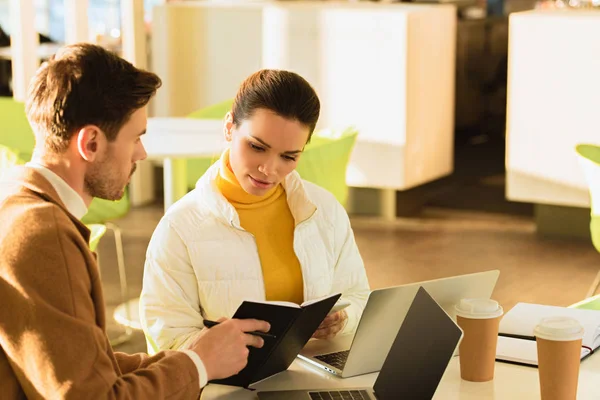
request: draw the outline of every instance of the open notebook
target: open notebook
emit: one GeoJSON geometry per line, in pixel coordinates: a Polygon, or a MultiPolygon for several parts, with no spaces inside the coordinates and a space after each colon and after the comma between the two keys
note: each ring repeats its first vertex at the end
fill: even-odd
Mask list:
{"type": "MultiPolygon", "coordinates": [[[[304,308],[328,298],[332,296],[327,296],[303,302],[301,305],[292,302],[282,301],[253,301],[253,303],[276,305],[293,308],[304,308]]],[[[351,305],[349,301],[340,297],[339,297],[337,302],[334,305],[329,312],[329,314],[332,314],[342,310],[351,305]]]]}
{"type": "Polygon", "coordinates": [[[532,366],[537,366],[538,362],[537,355],[537,346],[533,334],[535,327],[542,318],[551,317],[570,317],[579,321],[584,328],[584,336],[582,342],[581,359],[585,358],[600,346],[600,311],[551,306],[525,303],[519,303],[505,314],[500,323],[498,342],[496,354],[496,360],[532,366]]]}
{"type": "Polygon", "coordinates": [[[211,381],[213,383],[245,387],[287,369],[327,315],[332,309],[341,296],[340,292],[327,297],[306,302],[301,305],[283,302],[243,301],[232,318],[241,319],[253,318],[268,321],[271,326],[269,333],[275,336],[274,340],[270,338],[265,339],[263,348],[258,349],[251,346],[247,366],[236,375],[229,378],[211,381]]]}

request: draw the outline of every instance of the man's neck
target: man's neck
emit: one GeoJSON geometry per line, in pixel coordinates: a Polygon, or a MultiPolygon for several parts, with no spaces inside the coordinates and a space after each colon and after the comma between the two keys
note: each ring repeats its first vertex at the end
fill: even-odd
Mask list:
{"type": "Polygon", "coordinates": [[[75,166],[68,158],[60,158],[47,155],[40,155],[35,152],[30,162],[33,162],[43,166],[57,175],[67,183],[73,190],[77,192],[88,208],[93,198],[84,191],[84,174],[79,167],[75,166]]]}

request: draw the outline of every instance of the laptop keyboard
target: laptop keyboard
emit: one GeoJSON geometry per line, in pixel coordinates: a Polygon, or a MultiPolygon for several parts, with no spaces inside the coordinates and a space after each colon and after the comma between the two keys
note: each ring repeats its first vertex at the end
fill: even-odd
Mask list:
{"type": "Polygon", "coordinates": [[[370,400],[370,397],[367,391],[363,390],[355,390],[351,391],[331,391],[309,392],[311,400],[370,400]]]}
{"type": "Polygon", "coordinates": [[[331,353],[315,356],[315,358],[319,360],[340,370],[342,370],[347,360],[350,350],[346,350],[339,352],[331,353]]]}

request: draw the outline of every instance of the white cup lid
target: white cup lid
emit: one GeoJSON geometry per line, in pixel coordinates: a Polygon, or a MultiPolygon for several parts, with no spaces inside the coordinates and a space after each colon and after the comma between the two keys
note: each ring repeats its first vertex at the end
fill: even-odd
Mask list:
{"type": "Polygon", "coordinates": [[[472,319],[486,319],[500,317],[503,313],[503,309],[496,300],[481,298],[468,298],[466,299],[461,299],[459,303],[455,307],[456,314],[462,317],[472,319]]]}
{"type": "Polygon", "coordinates": [[[567,317],[550,317],[541,319],[537,326],[535,327],[534,332],[535,336],[543,339],[557,341],[569,341],[581,339],[584,334],[584,327],[575,319],[567,317]]]}

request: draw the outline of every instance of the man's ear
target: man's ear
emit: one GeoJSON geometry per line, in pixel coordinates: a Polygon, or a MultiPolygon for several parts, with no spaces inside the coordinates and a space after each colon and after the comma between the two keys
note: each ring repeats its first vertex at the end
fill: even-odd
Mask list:
{"type": "Polygon", "coordinates": [[[93,125],[89,125],[80,129],[76,134],[74,139],[76,140],[78,152],[83,159],[89,162],[95,161],[99,154],[103,145],[104,136],[101,130],[97,127],[93,125]]]}
{"type": "Polygon", "coordinates": [[[225,117],[224,128],[223,132],[224,132],[225,139],[227,142],[231,142],[232,140],[233,129],[234,125],[233,120],[233,115],[231,111],[227,113],[225,117]]]}

